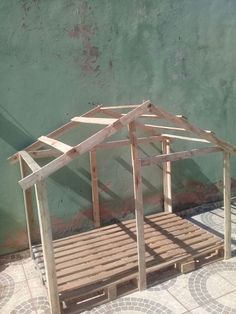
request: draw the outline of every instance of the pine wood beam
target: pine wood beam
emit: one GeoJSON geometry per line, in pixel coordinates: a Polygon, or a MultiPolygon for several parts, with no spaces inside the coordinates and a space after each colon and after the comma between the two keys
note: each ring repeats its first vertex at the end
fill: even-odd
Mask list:
{"type": "Polygon", "coordinates": [[[144,228],[144,212],[143,207],[142,184],[141,168],[138,151],[135,122],[129,124],[129,134],[131,145],[131,156],[133,171],[134,196],[135,202],[135,206],[136,228],[137,239],[138,261],[138,285],[140,291],[146,289],[147,284],[146,277],[146,272],[145,251],[144,228]]]}

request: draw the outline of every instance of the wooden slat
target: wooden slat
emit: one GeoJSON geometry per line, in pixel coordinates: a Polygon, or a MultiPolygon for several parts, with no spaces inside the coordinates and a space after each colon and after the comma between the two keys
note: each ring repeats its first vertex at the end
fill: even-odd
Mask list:
{"type": "Polygon", "coordinates": [[[152,105],[150,109],[150,112],[159,116],[160,116],[168,121],[172,122],[180,126],[202,138],[209,141],[217,146],[222,148],[222,149],[230,152],[236,154],[236,147],[216,137],[213,132],[209,131],[206,131],[195,126],[187,121],[186,118],[180,117],[175,116],[167,112],[163,109],[159,107],[152,105]]]}
{"type": "Polygon", "coordinates": [[[134,197],[135,203],[135,213],[136,221],[137,239],[138,261],[138,268],[139,274],[138,279],[138,286],[140,291],[146,289],[147,282],[146,279],[145,251],[144,232],[144,211],[143,206],[142,185],[141,164],[140,164],[138,152],[138,148],[136,132],[136,127],[134,122],[129,124],[129,136],[131,144],[131,157],[133,172],[134,197]]]}
{"type": "MultiPolygon", "coordinates": [[[[135,220],[130,220],[129,223],[123,221],[120,225],[115,224],[110,226],[102,227],[102,232],[101,229],[96,229],[80,234],[56,240],[54,240],[54,246],[55,252],[60,251],[60,248],[66,249],[70,245],[72,246],[77,245],[81,246],[86,245],[89,243],[96,243],[99,245],[103,245],[102,240],[111,237],[119,236],[124,230],[128,230],[133,233],[136,229],[135,220]]],[[[168,215],[170,217],[166,217],[167,215],[162,215],[158,214],[151,218],[148,215],[148,219],[153,223],[158,223],[158,226],[163,227],[168,227],[178,223],[183,224],[182,219],[174,214],[172,215],[168,215]]],[[[145,230],[151,227],[145,223],[145,230]]],[[[42,247],[39,244],[38,247],[42,247]]]]}
{"type": "MultiPolygon", "coordinates": [[[[67,276],[67,282],[60,284],[61,280],[59,278],[59,291],[64,291],[73,289],[77,287],[82,287],[88,284],[94,284],[102,280],[103,281],[115,275],[123,273],[125,278],[125,273],[129,270],[133,269],[134,272],[137,272],[137,257],[133,256],[133,257],[129,259],[129,262],[125,261],[124,265],[119,265],[119,263],[110,263],[106,271],[102,271],[102,270],[98,273],[92,276],[87,275],[87,277],[81,279],[73,277],[71,281],[67,276]]],[[[177,255],[180,258],[185,256],[186,259],[189,256],[191,256],[190,253],[210,245],[215,245],[218,243],[216,239],[208,238],[208,236],[205,240],[204,236],[199,237],[199,242],[196,242],[196,239],[191,239],[187,241],[189,247],[189,253],[184,250],[184,249],[177,247],[173,244],[168,245],[168,248],[164,246],[159,248],[161,249],[156,250],[157,256],[150,256],[146,258],[147,263],[154,261],[158,256],[165,261],[171,260],[172,258],[176,258],[177,255]]]]}
{"type": "Polygon", "coordinates": [[[186,140],[188,141],[199,142],[206,143],[210,143],[210,141],[204,139],[198,138],[188,137],[175,135],[173,134],[162,134],[162,136],[174,139],[186,140]]]}
{"type": "Polygon", "coordinates": [[[98,178],[97,161],[96,154],[96,150],[92,150],[91,152],[90,150],[90,168],[92,188],[92,194],[93,214],[93,219],[95,228],[96,228],[100,227],[101,223],[100,215],[99,200],[98,178]]]}
{"type": "MultiPolygon", "coordinates": [[[[112,260],[112,257],[120,252],[125,252],[132,248],[136,248],[136,243],[130,239],[126,238],[127,239],[123,240],[118,244],[112,245],[111,243],[107,245],[107,249],[102,251],[101,250],[97,251],[97,249],[95,254],[84,254],[79,257],[81,258],[75,258],[68,260],[68,259],[63,262],[59,262],[59,260],[56,260],[56,270],[62,270],[72,266],[95,261],[97,263],[98,258],[101,264],[105,258],[108,257],[112,260]]],[[[192,232],[200,230],[191,226],[187,226],[183,224],[179,226],[173,226],[168,229],[172,235],[177,237],[183,234],[192,232]],[[182,228],[179,227],[182,226],[182,228]]],[[[147,236],[145,231],[145,243],[151,243],[154,241],[164,240],[164,236],[160,235],[154,230],[147,236]]]]}
{"type": "MultiPolygon", "coordinates": [[[[54,139],[64,134],[70,130],[78,125],[77,123],[70,121],[52,132],[51,131],[48,135],[47,133],[47,137],[54,138],[54,139]]],[[[37,140],[37,141],[33,143],[25,148],[25,151],[34,150],[41,148],[43,146],[42,142],[41,142],[37,140]]],[[[101,105],[98,105],[98,106],[92,109],[86,113],[82,115],[87,117],[95,114],[100,111],[101,105]]],[[[13,163],[17,162],[18,158],[18,153],[16,153],[14,154],[8,158],[9,163],[13,163]]]]}
{"type": "Polygon", "coordinates": [[[73,147],[62,142],[55,139],[50,138],[45,136],[42,136],[38,138],[39,141],[53,147],[54,148],[64,153],[65,153],[72,149],[73,147]]]}
{"type": "MultiPolygon", "coordinates": [[[[170,161],[168,161],[163,163],[163,186],[164,204],[164,208],[165,212],[172,212],[172,198],[171,179],[171,165],[170,161]]],[[[170,144],[169,140],[165,140],[167,141],[163,141],[163,147],[162,145],[163,154],[170,154],[170,144]]]]}
{"type": "MultiPolygon", "coordinates": [[[[119,254],[117,254],[115,259],[103,259],[103,265],[98,259],[96,263],[90,263],[83,265],[78,265],[71,268],[57,272],[59,276],[57,278],[59,286],[67,282],[79,279],[83,280],[84,279],[86,280],[88,276],[96,276],[96,275],[109,270],[123,266],[129,263],[137,262],[137,253],[134,248],[128,250],[126,255],[122,252],[119,254]]],[[[179,246],[175,243],[167,238],[159,242],[153,243],[150,247],[153,253],[151,255],[147,250],[145,254],[147,262],[148,261],[155,259],[160,262],[162,258],[162,254],[165,254],[165,256],[173,257],[173,250],[175,250],[179,253],[185,254],[192,250],[192,246],[195,244],[199,244],[200,242],[205,241],[211,238],[211,236],[202,233],[198,231],[195,236],[187,235],[183,235],[179,240],[185,240],[186,248],[179,246]]]]}
{"type": "Polygon", "coordinates": [[[147,123],[143,124],[147,127],[149,127],[155,129],[165,130],[180,131],[186,131],[186,129],[182,128],[175,127],[169,126],[164,126],[158,125],[146,124],[147,123]]]}
{"type": "Polygon", "coordinates": [[[23,189],[27,189],[34,184],[41,178],[41,179],[45,178],[56,171],[63,167],[69,163],[78,156],[89,151],[90,150],[110,136],[114,134],[123,127],[127,125],[131,122],[135,120],[139,115],[147,111],[151,102],[147,101],[128,113],[122,117],[116,122],[104,128],[98,132],[76,146],[70,151],[50,162],[35,173],[28,176],[19,182],[19,183],[23,189]]]}
{"type": "Polygon", "coordinates": [[[35,186],[35,191],[38,210],[39,224],[43,250],[45,270],[46,272],[47,285],[48,289],[48,294],[51,312],[52,314],[61,313],[59,299],[57,283],[55,264],[54,257],[52,239],[52,234],[50,217],[47,200],[46,187],[44,181],[39,181],[35,186]]]}
{"type": "Polygon", "coordinates": [[[19,154],[21,157],[25,162],[30,169],[34,172],[35,172],[41,169],[41,168],[31,156],[25,151],[20,151],[19,154]]]}
{"type": "Polygon", "coordinates": [[[101,118],[85,117],[75,117],[71,119],[71,121],[83,123],[94,124],[109,125],[117,121],[117,119],[107,118],[101,118]]]}
{"type": "MultiPolygon", "coordinates": [[[[122,245],[136,242],[136,229],[132,228],[128,234],[123,230],[116,232],[112,234],[104,235],[104,237],[100,237],[97,241],[79,241],[76,243],[73,242],[64,246],[64,249],[55,249],[56,264],[67,262],[66,261],[74,259],[78,259],[79,264],[79,258],[86,256],[90,253],[92,254],[93,250],[95,250],[96,254],[100,252],[104,252],[108,249],[116,248],[122,245]]],[[[180,220],[176,221],[173,221],[169,223],[163,224],[157,228],[163,228],[169,232],[180,230],[184,228],[189,229],[189,224],[180,220]]],[[[150,225],[145,224],[145,239],[148,239],[155,228],[148,226],[150,225]]],[[[37,250],[37,256],[42,257],[41,246],[37,250]]],[[[155,233],[154,236],[159,236],[158,229],[157,231],[157,235],[155,233]]],[[[197,226],[195,230],[198,230],[197,226]]]]}
{"type": "MultiPolygon", "coordinates": [[[[98,229],[102,235],[96,241],[96,233],[88,232],[87,235],[91,237],[86,239],[85,234],[77,235],[77,241],[73,238],[67,237],[73,242],[65,244],[65,252],[62,247],[55,248],[56,264],[59,291],[64,297],[66,292],[76,292],[80,295],[87,291],[88,292],[95,291],[99,286],[103,287],[116,283],[116,275],[126,281],[132,272],[133,279],[136,276],[138,268],[136,244],[135,237],[130,236],[135,232],[135,227],[130,220],[125,228],[117,232],[117,225],[112,228],[105,227],[98,229]],[[110,231],[114,231],[114,233],[106,233],[110,231]]],[[[173,214],[156,214],[145,218],[145,238],[146,250],[145,257],[147,268],[147,273],[156,268],[160,269],[177,262],[186,261],[192,256],[200,256],[222,247],[222,241],[199,227],[173,214]],[[168,216],[172,222],[168,223],[168,216]]],[[[42,269],[41,257],[37,257],[36,251],[36,259],[42,269]]],[[[35,249],[40,253],[40,248],[38,245],[35,249]]]]}
{"type": "MultiPolygon", "coordinates": [[[[111,234],[104,234],[104,236],[100,236],[97,240],[97,243],[95,240],[97,239],[91,239],[87,241],[81,241],[69,243],[63,247],[55,248],[55,256],[58,260],[60,257],[67,256],[67,260],[69,255],[71,256],[75,253],[81,256],[83,256],[87,254],[89,250],[94,250],[95,248],[96,252],[105,251],[107,247],[111,248],[113,247],[108,245],[112,242],[114,247],[120,246],[126,239],[130,240],[129,244],[136,241],[136,227],[132,227],[128,233],[121,229],[120,231],[114,232],[111,234]]],[[[187,228],[190,226],[185,222],[184,224],[180,219],[176,221],[170,221],[168,224],[167,222],[160,225],[156,225],[156,227],[170,231],[181,229],[184,227],[187,228]]],[[[145,223],[145,237],[149,237],[150,233],[156,229],[145,223]]],[[[61,259],[60,262],[65,260],[61,259]]],[[[73,258],[77,258],[74,255],[73,258]]],[[[37,251],[40,252],[40,250],[37,251]]],[[[42,252],[41,255],[42,257],[42,252]]]]}
{"type": "Polygon", "coordinates": [[[53,149],[45,149],[41,150],[31,150],[27,152],[32,156],[34,157],[32,158],[44,158],[57,157],[61,155],[61,152],[57,151],[59,150],[53,149]]]}
{"type": "MultiPolygon", "coordinates": [[[[64,263],[60,270],[57,268],[57,278],[61,277],[67,274],[70,274],[76,272],[82,272],[87,269],[93,269],[96,273],[96,267],[101,267],[101,265],[105,266],[104,265],[113,261],[118,261],[123,259],[127,257],[132,257],[133,255],[137,256],[137,252],[135,242],[132,244],[128,244],[120,246],[115,250],[113,249],[110,250],[110,255],[103,256],[102,253],[98,255],[93,259],[93,255],[89,255],[92,257],[89,260],[88,255],[83,258],[81,262],[75,265],[71,265],[66,268],[64,263]]],[[[146,245],[154,252],[158,247],[173,243],[173,241],[163,236],[160,235],[155,237],[151,237],[147,240],[145,239],[146,245]]],[[[183,229],[176,232],[172,234],[176,236],[176,239],[180,240],[184,239],[185,240],[192,238],[198,237],[205,233],[201,230],[193,231],[186,234],[183,229]]],[[[153,254],[147,253],[148,256],[153,254]]]]}
{"type": "Polygon", "coordinates": [[[122,105],[118,106],[103,106],[101,107],[101,111],[102,111],[109,109],[113,109],[111,110],[116,109],[131,109],[136,108],[140,105],[122,105]]]}
{"type": "MultiPolygon", "coordinates": [[[[81,241],[87,241],[88,239],[99,238],[99,236],[102,236],[108,232],[109,233],[116,232],[116,230],[122,230],[120,229],[124,227],[123,226],[127,229],[127,228],[131,228],[135,226],[135,222],[134,218],[129,220],[123,221],[118,224],[114,224],[106,226],[103,227],[98,229],[94,229],[78,234],[73,235],[65,238],[54,240],[54,248],[58,247],[63,246],[69,243],[81,241]]],[[[170,214],[162,212],[160,213],[146,216],[153,222],[157,222],[158,220],[158,225],[162,221],[168,221],[174,219],[175,221],[177,220],[181,220],[181,218],[175,214],[170,214]]],[[[40,245],[36,245],[33,247],[40,247],[40,245]]]]}
{"type": "Polygon", "coordinates": [[[187,151],[177,152],[175,153],[165,154],[157,156],[150,157],[142,159],[141,160],[141,165],[143,166],[159,164],[165,162],[170,161],[174,161],[186,159],[203,155],[210,153],[213,153],[222,151],[222,149],[218,147],[208,147],[206,148],[194,149],[187,151]]]}
{"type": "MultiPolygon", "coordinates": [[[[114,148],[128,145],[130,144],[130,140],[126,139],[122,140],[110,141],[103,143],[102,143],[96,146],[96,149],[99,149],[114,148]]],[[[137,138],[137,143],[140,144],[150,143],[164,141],[162,140],[168,139],[168,137],[156,136],[151,136],[147,137],[137,138]]]]}
{"type": "Polygon", "coordinates": [[[231,258],[231,180],[230,153],[228,152],[224,152],[224,157],[223,178],[223,183],[224,207],[224,256],[225,260],[231,258]]]}

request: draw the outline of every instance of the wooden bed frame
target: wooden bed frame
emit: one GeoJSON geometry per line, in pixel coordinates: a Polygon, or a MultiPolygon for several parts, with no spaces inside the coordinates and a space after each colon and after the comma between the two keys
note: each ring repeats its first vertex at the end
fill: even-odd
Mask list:
{"type": "MultiPolygon", "coordinates": [[[[22,179],[18,182],[23,190],[29,245],[31,255],[36,261],[46,281],[51,313],[58,314],[62,311],[60,302],[78,297],[83,299],[83,295],[91,293],[96,295],[99,291],[110,300],[116,297],[120,283],[135,279],[139,290],[147,289],[147,273],[172,265],[180,267],[182,271],[194,269],[195,260],[202,256],[206,257],[210,254],[222,252],[222,242],[216,237],[180,218],[172,213],[171,174],[171,162],[212,153],[223,152],[224,206],[224,226],[224,259],[231,258],[231,211],[230,204],[231,190],[230,155],[236,153],[236,147],[220,139],[211,131],[200,129],[188,122],[186,117],[169,113],[159,106],[155,106],[149,101],[145,101],[141,104],[135,105],[112,106],[108,107],[100,105],[81,116],[72,118],[71,121],[46,136],[41,136],[37,141],[21,151],[8,158],[11,163],[19,161],[22,179]],[[52,174],[86,152],[90,155],[93,213],[95,230],[74,236],[54,241],[52,239],[52,234],[45,179],[52,174]],[[131,146],[135,209],[135,220],[122,223],[122,227],[118,224],[107,227],[101,227],[96,153],[97,149],[107,149],[127,145],[131,146]],[[127,245],[128,258],[123,260],[122,272],[108,275],[100,264],[99,254],[93,265],[102,270],[103,276],[95,270],[88,272],[82,263],[84,259],[83,255],[77,254],[74,259],[78,261],[73,267],[73,260],[69,270],[65,267],[60,268],[60,258],[66,254],[71,254],[89,249],[88,260],[92,261],[92,256],[97,250],[94,237],[108,243],[117,237],[121,237],[123,245],[127,245]],[[145,166],[163,164],[164,213],[144,218],[141,169],[145,166]],[[70,146],[58,140],[61,135],[83,123],[105,125],[105,127],[76,146],[70,146]],[[37,203],[41,240],[41,245],[32,247],[33,221],[32,189],[34,185],[37,203]],[[178,152],[171,152],[170,144],[174,140],[182,140],[212,144],[207,147],[178,152]],[[152,142],[162,142],[162,154],[141,159],[139,153],[138,144],[152,142]],[[114,141],[104,141],[119,130],[128,127],[129,139],[114,141]],[[172,126],[142,123],[143,119],[166,121],[172,126]],[[54,157],[52,161],[41,167],[34,159],[54,157]],[[135,131],[139,128],[149,132],[150,136],[138,138],[135,131]],[[72,278],[70,274],[76,274],[76,284],[71,284],[69,290],[66,282],[72,278]],[[83,278],[88,274],[93,275],[98,279],[81,281],[77,278],[83,278]],[[172,244],[176,250],[173,256],[167,252],[172,244]],[[158,248],[154,245],[156,240],[162,240],[161,244],[158,248]],[[153,246],[154,253],[150,255],[150,242],[153,246]],[[185,132],[186,136],[169,133],[185,132]],[[189,232],[180,232],[186,228],[189,232]],[[82,249],[76,244],[81,243],[82,249]]],[[[114,261],[122,258],[122,254],[114,255],[114,261]]],[[[106,250],[103,245],[102,252],[106,250]]]]}

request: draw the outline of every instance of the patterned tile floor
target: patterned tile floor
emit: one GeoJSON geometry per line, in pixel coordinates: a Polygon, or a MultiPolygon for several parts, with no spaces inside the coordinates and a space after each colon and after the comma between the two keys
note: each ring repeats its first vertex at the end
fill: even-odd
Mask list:
{"type": "MultiPolygon", "coordinates": [[[[84,312],[84,314],[111,314],[115,313],[128,314],[140,314],[145,313],[149,314],[160,313],[172,314],[191,313],[196,314],[215,313],[236,314],[236,206],[232,204],[232,223],[233,239],[232,247],[234,257],[227,262],[222,261],[211,264],[188,274],[180,275],[162,283],[156,285],[143,292],[137,292],[121,298],[114,301],[84,312]]],[[[32,313],[41,314],[50,313],[47,298],[47,294],[45,289],[31,259],[26,257],[21,259],[16,255],[12,255],[10,260],[8,259],[0,258],[0,313],[5,314],[32,313]]],[[[223,230],[223,209],[220,208],[195,216],[189,219],[219,236],[222,236],[223,230]]]]}

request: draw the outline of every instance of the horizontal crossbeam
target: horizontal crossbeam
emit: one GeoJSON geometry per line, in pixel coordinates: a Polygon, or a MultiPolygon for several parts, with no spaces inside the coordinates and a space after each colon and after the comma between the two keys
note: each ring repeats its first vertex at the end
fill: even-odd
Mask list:
{"type": "Polygon", "coordinates": [[[198,156],[204,155],[209,153],[220,152],[222,151],[222,149],[218,147],[208,147],[206,148],[194,149],[187,151],[178,152],[167,154],[160,155],[141,159],[141,166],[146,166],[151,165],[162,164],[160,163],[171,161],[169,162],[186,159],[198,156]]]}

